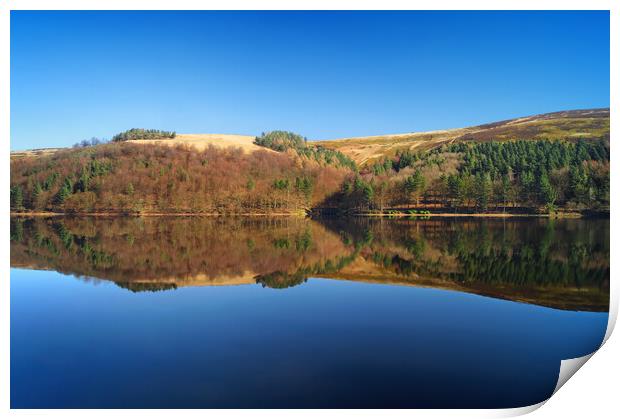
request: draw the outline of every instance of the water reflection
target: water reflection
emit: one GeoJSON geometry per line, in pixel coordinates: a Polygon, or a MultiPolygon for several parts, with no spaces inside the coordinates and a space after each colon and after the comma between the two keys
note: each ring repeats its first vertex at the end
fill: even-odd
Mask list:
{"type": "Polygon", "coordinates": [[[11,218],[11,267],[51,270],[74,275],[87,281],[108,280],[133,292],[169,290],[187,286],[258,284],[272,288],[286,288],[299,285],[313,277],[450,289],[569,310],[607,311],[609,302],[609,220],[555,220],[529,219],[504,220],[419,220],[256,218],[74,218],[55,217],[33,219],[11,218]]]}

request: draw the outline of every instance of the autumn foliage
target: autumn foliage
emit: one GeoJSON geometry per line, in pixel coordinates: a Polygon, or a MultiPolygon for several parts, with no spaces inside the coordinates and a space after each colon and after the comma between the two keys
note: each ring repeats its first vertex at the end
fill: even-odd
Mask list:
{"type": "Polygon", "coordinates": [[[174,147],[152,144],[133,144],[121,142],[80,149],[64,150],[48,156],[14,158],[11,162],[11,201],[13,210],[132,213],[151,212],[182,213],[283,213],[303,210],[317,205],[338,190],[349,170],[323,164],[288,153],[274,153],[266,150],[247,154],[236,148],[223,149],[211,147],[201,151],[183,146],[174,147]]]}
{"type": "MultiPolygon", "coordinates": [[[[255,138],[254,144],[265,148],[248,154],[240,149],[210,147],[201,151],[186,145],[158,144],[138,144],[115,140],[109,144],[98,144],[41,156],[15,156],[11,161],[11,210],[16,211],[51,211],[73,213],[172,213],[247,214],[301,213],[313,209],[352,212],[426,211],[453,212],[504,212],[609,211],[610,144],[604,140],[530,140],[477,143],[457,143],[423,152],[406,150],[358,168],[350,158],[339,152],[308,141],[302,136],[286,131],[272,131],[255,138]]],[[[119,135],[129,138],[175,134],[156,130],[130,130],[119,135]]]]}

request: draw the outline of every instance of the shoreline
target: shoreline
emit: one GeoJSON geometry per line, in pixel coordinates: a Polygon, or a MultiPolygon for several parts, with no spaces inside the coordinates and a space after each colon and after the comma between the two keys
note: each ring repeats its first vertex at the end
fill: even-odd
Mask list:
{"type": "MultiPolygon", "coordinates": [[[[83,213],[47,212],[43,211],[35,212],[16,212],[10,211],[10,217],[90,217],[211,217],[312,217],[313,213],[298,212],[294,213],[281,212],[275,213],[194,213],[190,212],[174,213],[157,212],[149,213],[102,212],[90,213],[83,213]]],[[[422,219],[437,218],[533,218],[568,219],[591,218],[595,217],[576,212],[546,214],[528,213],[459,213],[440,212],[436,213],[424,214],[392,213],[371,213],[325,214],[318,213],[317,216],[337,217],[402,218],[418,218],[422,219]]],[[[609,217],[609,213],[603,213],[597,216],[609,217]]]]}
{"type": "Polygon", "coordinates": [[[539,214],[533,213],[453,213],[441,212],[443,213],[419,214],[413,214],[401,213],[391,214],[387,213],[375,214],[357,214],[353,216],[366,217],[395,218],[428,218],[437,217],[448,218],[452,217],[457,218],[475,217],[480,218],[587,218],[583,214],[577,213],[559,213],[549,214],[543,213],[539,214]]]}
{"type": "Polygon", "coordinates": [[[281,212],[277,213],[196,213],[188,212],[172,213],[156,212],[150,213],[106,212],[104,213],[98,212],[93,213],[87,212],[16,212],[10,211],[10,217],[48,217],[65,216],[88,217],[223,217],[232,216],[255,217],[269,217],[273,216],[280,217],[306,217],[307,213],[285,213],[281,212]]]}

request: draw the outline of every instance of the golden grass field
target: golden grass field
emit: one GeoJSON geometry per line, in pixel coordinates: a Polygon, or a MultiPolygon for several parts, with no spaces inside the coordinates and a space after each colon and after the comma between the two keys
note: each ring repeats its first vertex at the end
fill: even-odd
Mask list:
{"type": "Polygon", "coordinates": [[[223,148],[230,147],[240,148],[247,153],[260,150],[269,150],[254,143],[255,136],[216,134],[177,134],[174,139],[148,140],[135,140],[127,141],[128,143],[145,144],[157,144],[174,146],[183,144],[194,147],[199,150],[203,150],[211,146],[219,147],[223,148]]]}

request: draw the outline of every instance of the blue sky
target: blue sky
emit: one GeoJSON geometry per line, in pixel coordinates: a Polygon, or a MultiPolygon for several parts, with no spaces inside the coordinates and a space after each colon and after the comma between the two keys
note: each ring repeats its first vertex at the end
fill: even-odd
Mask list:
{"type": "Polygon", "coordinates": [[[11,16],[11,149],[65,146],[93,136],[110,138],[113,134],[132,127],[167,129],[183,133],[229,133],[254,135],[273,129],[292,130],[313,139],[384,134],[451,128],[552,111],[609,106],[609,12],[48,12],[12,11],[11,16]]]}

